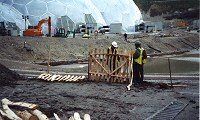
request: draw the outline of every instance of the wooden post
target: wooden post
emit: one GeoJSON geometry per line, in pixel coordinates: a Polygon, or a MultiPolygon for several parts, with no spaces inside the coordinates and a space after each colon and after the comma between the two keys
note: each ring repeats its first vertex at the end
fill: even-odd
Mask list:
{"type": "MultiPolygon", "coordinates": [[[[91,49],[90,56],[90,71],[93,72],[94,72],[94,63],[95,65],[94,61],[92,65],[92,63],[93,59],[92,61],[92,56],[94,53],[94,49],[91,49]]],[[[90,73],[90,80],[94,80],[94,74],[92,73],[90,73]]]]}
{"type": "MultiPolygon", "coordinates": [[[[99,58],[99,62],[103,67],[103,50],[101,48],[100,50],[99,53],[100,51],[99,58]]],[[[99,72],[101,73],[99,77],[99,80],[102,80],[102,75],[103,77],[102,73],[103,75],[103,70],[101,66],[99,66],[99,72]]]]}
{"type": "MultiPolygon", "coordinates": [[[[118,77],[119,75],[118,79],[118,83],[119,83],[123,80],[122,77],[122,71],[124,68],[125,67],[119,69],[118,77]]],[[[121,55],[119,63],[119,66],[123,65],[122,64],[122,60],[123,60],[121,55]]]]}
{"type": "Polygon", "coordinates": [[[108,77],[107,75],[107,82],[110,82],[111,76],[110,77],[111,70],[111,66],[110,61],[112,57],[109,55],[111,51],[110,48],[107,53],[107,59],[108,65],[108,69],[109,73],[108,71],[109,75],[108,77]]]}
{"type": "Polygon", "coordinates": [[[50,49],[50,43],[48,38],[49,49],[48,56],[48,60],[47,73],[49,73],[50,69],[50,51],[51,47],[50,49]]]}
{"type": "Polygon", "coordinates": [[[91,74],[90,73],[92,61],[90,60],[92,59],[91,55],[91,51],[89,51],[88,64],[88,80],[92,79],[91,78],[91,74]]]}
{"type": "Polygon", "coordinates": [[[173,89],[173,86],[171,74],[171,70],[170,59],[168,57],[168,63],[169,67],[170,77],[171,86],[173,89]]]}
{"type": "MultiPolygon", "coordinates": [[[[95,75],[93,76],[95,76],[94,78],[97,82],[98,78],[98,74],[97,73],[98,69],[98,65],[96,61],[94,61],[94,69],[95,75]]],[[[97,55],[97,48],[95,48],[94,53],[95,57],[94,55],[95,59],[97,55]]]]}
{"type": "MultiPolygon", "coordinates": [[[[102,55],[102,66],[106,68],[105,59],[106,58],[105,55],[105,50],[103,48],[102,55]]],[[[106,73],[103,69],[102,67],[102,72],[103,76],[102,74],[102,80],[105,81],[105,75],[104,74],[106,73]]]]}

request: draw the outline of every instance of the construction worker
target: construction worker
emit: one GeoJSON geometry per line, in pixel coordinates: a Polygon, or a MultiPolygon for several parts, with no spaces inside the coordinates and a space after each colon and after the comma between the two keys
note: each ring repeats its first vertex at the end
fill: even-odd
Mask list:
{"type": "Polygon", "coordinates": [[[127,41],[127,35],[128,34],[124,33],[124,41],[128,42],[127,41]]]}
{"type": "Polygon", "coordinates": [[[95,30],[94,33],[94,39],[98,39],[98,30],[95,30]]]}
{"type": "Polygon", "coordinates": [[[135,44],[135,49],[136,49],[134,54],[133,57],[133,79],[134,83],[136,86],[142,84],[143,82],[144,75],[143,66],[146,62],[147,57],[146,50],[145,52],[144,48],[141,47],[141,43],[138,41],[136,41],[135,44]]]}
{"type": "MultiPolygon", "coordinates": [[[[114,56],[108,55],[106,61],[107,66],[109,61],[110,61],[110,71],[115,70],[116,66],[116,61],[117,63],[116,58],[118,56],[114,56]]],[[[110,46],[109,46],[107,50],[107,54],[117,54],[118,49],[118,45],[117,42],[113,41],[110,46]]]]}

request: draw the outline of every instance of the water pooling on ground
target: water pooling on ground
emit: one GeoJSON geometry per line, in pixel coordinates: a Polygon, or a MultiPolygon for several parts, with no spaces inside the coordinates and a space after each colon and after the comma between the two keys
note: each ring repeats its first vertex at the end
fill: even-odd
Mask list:
{"type": "Polygon", "coordinates": [[[171,56],[167,57],[163,58],[163,57],[152,58],[148,59],[148,63],[144,66],[144,69],[145,73],[169,73],[169,66],[168,57],[169,59],[171,68],[171,72],[174,73],[180,73],[195,74],[199,74],[199,64],[200,60],[199,55],[199,51],[195,50],[197,51],[192,51],[187,53],[180,56],[175,56],[177,57],[171,56]]]}
{"type": "MultiPolygon", "coordinates": [[[[190,52],[189,52],[180,56],[176,56],[160,57],[151,58],[147,59],[147,64],[144,65],[144,72],[148,74],[149,73],[169,73],[169,66],[168,57],[170,61],[171,71],[172,73],[176,73],[193,74],[199,74],[199,64],[200,60],[199,55],[199,51],[195,50],[190,52]]],[[[68,65],[63,65],[55,66],[55,68],[70,69],[75,69],[79,68],[81,69],[89,66],[87,65],[89,64],[70,64],[68,65]]]]}

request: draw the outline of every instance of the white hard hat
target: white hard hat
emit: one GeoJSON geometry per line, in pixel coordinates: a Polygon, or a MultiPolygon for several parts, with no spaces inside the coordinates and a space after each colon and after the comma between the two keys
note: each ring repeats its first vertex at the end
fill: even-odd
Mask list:
{"type": "Polygon", "coordinates": [[[117,42],[113,41],[112,44],[113,47],[118,47],[117,42]]]}

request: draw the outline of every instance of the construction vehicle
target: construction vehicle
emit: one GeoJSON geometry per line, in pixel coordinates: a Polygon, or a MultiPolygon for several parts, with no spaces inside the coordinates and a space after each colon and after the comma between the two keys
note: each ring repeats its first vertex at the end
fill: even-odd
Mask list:
{"type": "Polygon", "coordinates": [[[177,22],[175,23],[176,27],[183,27],[187,26],[187,23],[185,22],[180,21],[182,22],[177,22]]]}
{"type": "Polygon", "coordinates": [[[65,34],[65,29],[63,28],[58,28],[60,29],[56,28],[55,27],[54,33],[54,37],[67,37],[66,32],[65,34]]]}
{"type": "Polygon", "coordinates": [[[48,35],[46,36],[51,36],[51,17],[50,16],[47,18],[45,18],[39,21],[37,26],[28,26],[28,29],[24,31],[23,32],[23,36],[43,36],[44,35],[42,30],[42,26],[44,23],[48,23],[48,35]]]}
{"type": "Polygon", "coordinates": [[[16,23],[14,23],[6,21],[2,21],[1,23],[0,21],[0,36],[19,36],[20,30],[18,26],[17,27],[16,23]]]}
{"type": "Polygon", "coordinates": [[[106,34],[104,33],[109,33],[110,31],[110,27],[108,26],[103,26],[98,28],[99,33],[106,34]]]}

